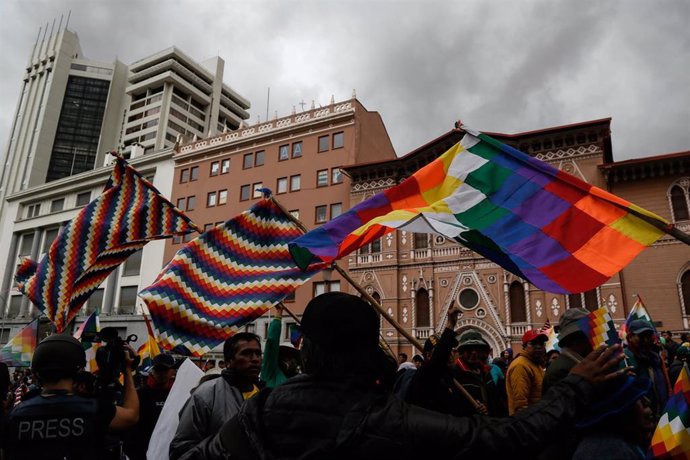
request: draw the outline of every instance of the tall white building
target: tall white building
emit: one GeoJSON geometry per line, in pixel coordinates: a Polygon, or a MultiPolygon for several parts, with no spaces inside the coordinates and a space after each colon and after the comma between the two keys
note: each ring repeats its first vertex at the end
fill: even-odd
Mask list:
{"type": "MultiPolygon", "coordinates": [[[[223,82],[224,61],[218,57],[199,63],[173,46],[128,66],[116,60],[111,63],[94,62],[83,56],[78,36],[60,25],[57,32],[40,33],[29,57],[0,172],[0,316],[0,344],[38,312],[16,289],[13,279],[19,257],[27,256],[38,261],[56,237],[61,226],[100,193],[110,172],[108,151],[121,150],[150,175],[163,195],[169,193],[171,186],[172,148],[176,142],[209,137],[221,132],[237,129],[249,115],[250,102],[223,82]]],[[[97,307],[114,322],[141,311],[136,295],[139,289],[151,283],[163,264],[163,242],[154,242],[147,245],[143,252],[147,270],[140,270],[142,254],[134,255],[113,274],[85,305],[84,314],[97,307]]]]}

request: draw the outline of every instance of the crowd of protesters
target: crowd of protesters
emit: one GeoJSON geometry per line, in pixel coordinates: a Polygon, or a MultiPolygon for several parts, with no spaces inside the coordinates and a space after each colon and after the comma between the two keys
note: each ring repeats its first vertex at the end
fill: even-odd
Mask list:
{"type": "MultiPolygon", "coordinates": [[[[674,382],[690,355],[687,335],[677,342],[668,330],[659,341],[652,324],[640,319],[629,324],[626,349],[616,346],[593,349],[579,325],[588,310],[572,308],[559,317],[559,351],[546,351],[547,334],[537,329],[524,332],[520,353],[505,349],[493,360],[494,351],[478,331],[470,329],[457,333],[458,309],[449,309],[444,330],[425,341],[422,355],[399,354],[395,359],[379,345],[379,320],[373,309],[358,297],[332,292],[311,300],[302,319],[303,341],[300,353],[292,347],[280,347],[282,310],[278,309],[263,350],[258,335],[239,332],[225,342],[222,361],[201,364],[205,374],[182,407],[168,453],[170,460],[214,459],[429,458],[436,453],[453,458],[602,458],[643,459],[674,382]]],[[[22,458],[113,459],[146,460],[149,443],[181,362],[165,352],[154,357],[149,367],[132,373],[133,349],[125,352],[127,367],[110,398],[104,399],[96,376],[82,370],[85,355],[80,343],[69,336],[55,335],[39,343],[30,369],[9,370],[0,363],[0,395],[2,399],[2,460],[22,458]]]]}

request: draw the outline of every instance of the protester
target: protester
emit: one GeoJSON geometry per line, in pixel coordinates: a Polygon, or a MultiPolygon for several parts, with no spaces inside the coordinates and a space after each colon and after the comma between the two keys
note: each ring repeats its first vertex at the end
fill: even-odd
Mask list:
{"type": "Polygon", "coordinates": [[[194,390],[181,412],[178,428],[170,446],[170,460],[185,460],[203,457],[205,446],[224,423],[237,413],[244,400],[248,399],[258,393],[260,384],[259,375],[261,368],[261,349],[259,337],[251,333],[242,332],[234,335],[225,341],[223,351],[226,367],[220,377],[204,382],[194,390]]]}
{"type": "Polygon", "coordinates": [[[133,382],[131,366],[133,357],[127,352],[123,353],[126,366],[124,372],[124,401],[122,406],[116,406],[110,401],[73,395],[74,378],[85,363],[85,352],[80,342],[69,335],[53,334],[38,344],[33,355],[32,368],[37,375],[43,389],[40,395],[18,405],[10,414],[9,429],[5,447],[8,459],[30,459],[34,460],[64,458],[74,459],[105,458],[116,453],[103,451],[104,439],[108,431],[123,430],[138,422],[139,404],[133,382]]]}
{"type": "Polygon", "coordinates": [[[421,367],[424,362],[424,358],[421,355],[417,354],[413,356],[412,361],[412,362],[417,369],[421,367]]]}
{"type": "Polygon", "coordinates": [[[544,367],[546,370],[560,355],[560,351],[555,349],[552,349],[547,352],[545,356],[545,360],[544,367]]]}
{"type": "MultiPolygon", "coordinates": [[[[558,358],[546,368],[542,386],[542,394],[546,394],[549,389],[557,384],[568,376],[572,368],[584,359],[593,349],[590,340],[583,330],[580,321],[589,315],[589,311],[583,308],[570,308],[561,315],[558,325],[559,329],[558,342],[561,352],[558,358]]],[[[542,460],[564,460],[572,458],[577,445],[578,439],[574,430],[570,430],[556,439],[551,440],[542,450],[538,458],[542,460]]]]}
{"type": "Polygon", "coordinates": [[[504,389],[498,387],[491,374],[491,368],[487,363],[490,350],[490,345],[483,338],[479,332],[472,330],[467,330],[460,335],[458,348],[459,356],[453,369],[453,375],[457,381],[481,406],[477,410],[466,398],[463,402],[465,406],[465,414],[470,415],[477,412],[494,416],[507,416],[507,406],[504,389]]]}
{"type": "Polygon", "coordinates": [[[288,347],[280,346],[282,327],[282,318],[283,308],[279,303],[275,307],[275,314],[268,328],[266,341],[261,366],[261,379],[267,387],[273,388],[283,383],[284,381],[298,373],[301,365],[298,350],[288,347]]]}
{"type": "Polygon", "coordinates": [[[573,460],[611,459],[622,460],[645,460],[646,455],[655,426],[654,417],[647,394],[652,384],[648,379],[628,376],[610,384],[612,394],[592,404],[576,426],[583,430],[582,439],[572,457],[573,460]]]}
{"type": "Polygon", "coordinates": [[[592,351],[592,346],[588,337],[581,329],[580,320],[588,316],[590,312],[583,308],[570,308],[561,315],[558,325],[559,326],[558,343],[561,350],[560,354],[551,365],[547,367],[542,384],[542,393],[545,393],[549,388],[557,383],[567,376],[572,368],[592,351]]]}
{"type": "Polygon", "coordinates": [[[545,354],[545,344],[548,339],[547,335],[536,330],[528,330],[523,335],[522,339],[523,349],[522,353],[511,362],[506,375],[506,389],[508,401],[509,416],[532,405],[541,399],[542,392],[542,384],[544,372],[542,365],[545,354]]]}
{"type": "Polygon", "coordinates": [[[690,366],[690,347],[680,346],[676,351],[675,358],[668,371],[669,373],[669,379],[672,386],[674,385],[677,380],[684,365],[690,366]]]}
{"type": "Polygon", "coordinates": [[[257,397],[247,401],[238,414],[226,423],[212,441],[204,444],[203,457],[210,460],[228,458],[240,460],[278,458],[307,459],[410,459],[448,457],[459,459],[528,457],[546,440],[572,425],[576,417],[589,403],[597,388],[624,372],[614,370],[622,358],[619,346],[598,350],[573,368],[571,375],[554,388],[540,401],[511,418],[496,418],[477,415],[457,418],[432,412],[403,402],[388,393],[387,383],[395,370],[395,365],[378,346],[379,318],[367,303],[352,295],[333,292],[316,297],[308,304],[303,317],[304,344],[302,350],[306,373],[291,379],[275,389],[265,389],[257,397]]]}
{"type": "Polygon", "coordinates": [[[408,356],[406,353],[402,352],[398,354],[398,363],[401,365],[406,362],[408,361],[408,356]]]}
{"type": "Polygon", "coordinates": [[[167,353],[162,353],[155,356],[152,360],[152,366],[144,386],[137,389],[140,405],[140,416],[138,424],[129,431],[125,444],[125,450],[130,460],[146,460],[146,454],[150,438],[174,382],[176,370],[174,357],[167,353]]]}
{"type": "Polygon", "coordinates": [[[626,359],[637,375],[651,380],[652,385],[648,395],[652,403],[652,407],[657,420],[661,415],[669,396],[670,385],[664,372],[662,360],[654,342],[655,330],[651,323],[643,319],[637,319],[630,323],[627,338],[628,346],[625,350],[626,359]]]}
{"type": "Polygon", "coordinates": [[[73,385],[73,393],[80,396],[87,397],[95,397],[95,391],[96,379],[95,375],[87,371],[79,371],[75,377],[73,385]]]}
{"type": "Polygon", "coordinates": [[[668,330],[661,333],[662,337],[666,340],[664,346],[666,352],[667,358],[666,362],[669,367],[674,360],[677,351],[681,344],[680,344],[673,340],[673,335],[672,331],[668,330]]]}
{"type": "Polygon", "coordinates": [[[457,322],[457,317],[460,311],[457,307],[448,309],[446,327],[440,337],[434,334],[424,343],[425,362],[414,374],[408,388],[405,401],[433,411],[459,416],[466,414],[466,398],[457,389],[453,380],[453,371],[454,359],[450,351],[458,344],[455,335],[455,329],[457,322]]]}

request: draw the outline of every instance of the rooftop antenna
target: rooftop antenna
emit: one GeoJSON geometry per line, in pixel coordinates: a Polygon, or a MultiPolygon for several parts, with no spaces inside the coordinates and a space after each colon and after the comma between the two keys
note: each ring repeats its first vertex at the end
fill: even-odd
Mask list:
{"type": "Polygon", "coordinates": [[[265,120],[268,121],[269,117],[269,110],[270,92],[270,87],[268,87],[267,90],[267,98],[266,111],[266,115],[265,120]]]}
{"type": "Polygon", "coordinates": [[[62,22],[64,17],[64,13],[62,14],[61,15],[60,21],[58,27],[58,31],[60,31],[62,26],[62,22]]]}
{"type": "Polygon", "coordinates": [[[69,22],[71,15],[71,8],[68,13],[67,22],[66,20],[65,30],[67,30],[69,23],[69,22]]]}
{"type": "Polygon", "coordinates": [[[52,37],[54,31],[54,27],[56,19],[55,17],[51,26],[51,30],[50,37],[52,37]]]}
{"type": "Polygon", "coordinates": [[[301,106],[301,111],[304,112],[304,107],[306,104],[302,98],[302,101],[297,104],[301,106]]]}

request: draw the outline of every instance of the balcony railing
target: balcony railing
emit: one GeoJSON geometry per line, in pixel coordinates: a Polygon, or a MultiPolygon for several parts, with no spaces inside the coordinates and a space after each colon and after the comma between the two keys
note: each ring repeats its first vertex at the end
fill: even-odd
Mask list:
{"type": "Polygon", "coordinates": [[[428,327],[424,328],[413,328],[413,334],[415,338],[420,339],[426,339],[430,337],[433,333],[433,329],[431,327],[428,327]]]}

